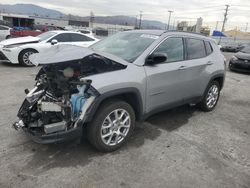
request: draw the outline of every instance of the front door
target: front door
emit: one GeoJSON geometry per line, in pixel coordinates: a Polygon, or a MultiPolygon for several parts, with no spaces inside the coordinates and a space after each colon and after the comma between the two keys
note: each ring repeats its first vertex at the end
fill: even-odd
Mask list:
{"type": "Polygon", "coordinates": [[[164,41],[155,49],[153,53],[158,52],[167,54],[167,61],[159,64],[151,65],[145,65],[145,71],[147,75],[147,82],[146,111],[149,112],[165,106],[181,102],[185,99],[187,95],[186,91],[187,87],[186,85],[187,75],[187,67],[184,55],[184,39],[181,37],[172,37],[168,38],[164,41]]]}

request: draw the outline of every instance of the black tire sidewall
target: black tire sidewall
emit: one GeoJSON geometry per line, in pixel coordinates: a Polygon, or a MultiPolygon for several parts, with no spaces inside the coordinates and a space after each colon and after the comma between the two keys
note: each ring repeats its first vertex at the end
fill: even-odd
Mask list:
{"type": "Polygon", "coordinates": [[[88,137],[89,142],[98,150],[102,152],[109,152],[114,151],[121,147],[128,139],[132,133],[134,129],[135,123],[135,116],[134,111],[131,106],[127,103],[123,101],[119,100],[111,100],[101,105],[101,106],[95,115],[91,123],[87,125],[88,137]],[[103,142],[101,136],[101,127],[104,120],[111,112],[115,110],[116,109],[122,109],[126,110],[129,114],[131,119],[131,123],[129,131],[127,135],[121,142],[114,146],[109,146],[104,143],[103,142]]]}
{"type": "Polygon", "coordinates": [[[37,51],[33,49],[24,49],[26,50],[22,50],[19,55],[18,58],[19,64],[23,66],[30,67],[36,66],[34,65],[26,65],[28,64],[24,63],[23,58],[24,54],[28,52],[29,52],[37,53],[37,51]]]}
{"type": "Polygon", "coordinates": [[[201,105],[200,105],[202,110],[208,112],[213,110],[216,106],[219,100],[220,96],[220,85],[217,81],[213,80],[215,81],[210,82],[205,92],[203,99],[201,103],[201,105]],[[209,89],[214,85],[216,85],[218,88],[218,97],[216,102],[212,108],[210,108],[207,106],[207,102],[206,101],[209,89]]]}

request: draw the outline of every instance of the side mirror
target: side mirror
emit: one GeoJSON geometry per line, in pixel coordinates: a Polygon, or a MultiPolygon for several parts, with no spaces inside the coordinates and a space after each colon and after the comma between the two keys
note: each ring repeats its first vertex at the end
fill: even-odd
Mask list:
{"type": "Polygon", "coordinates": [[[146,58],[146,64],[152,65],[155,64],[161,63],[166,61],[167,59],[167,54],[165,53],[154,53],[150,55],[146,58]]]}
{"type": "Polygon", "coordinates": [[[59,42],[55,39],[54,38],[51,42],[51,45],[54,45],[58,43],[59,42]]]}

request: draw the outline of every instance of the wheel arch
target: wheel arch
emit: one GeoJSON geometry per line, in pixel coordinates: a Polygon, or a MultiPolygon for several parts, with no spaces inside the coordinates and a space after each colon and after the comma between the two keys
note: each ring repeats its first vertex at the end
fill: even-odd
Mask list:
{"type": "Polygon", "coordinates": [[[40,53],[39,52],[37,49],[33,48],[25,48],[21,50],[18,55],[18,58],[20,58],[20,54],[25,51],[30,50],[36,51],[36,53],[40,53]]]}
{"type": "Polygon", "coordinates": [[[225,75],[226,74],[220,73],[213,75],[208,82],[206,87],[200,100],[202,100],[205,96],[207,89],[209,85],[212,81],[216,81],[218,82],[220,86],[220,89],[221,91],[224,85],[225,75]]]}
{"type": "Polygon", "coordinates": [[[208,84],[209,84],[213,81],[217,81],[218,82],[220,86],[220,89],[221,91],[224,85],[225,75],[223,74],[217,74],[213,76],[210,80],[208,84]]]}
{"type": "Polygon", "coordinates": [[[24,51],[26,51],[31,50],[37,52],[35,53],[39,53],[38,50],[37,50],[33,48],[25,48],[21,50],[18,55],[18,60],[19,64],[23,64],[20,62],[22,62],[21,58],[23,58],[21,56],[24,51]]]}
{"type": "Polygon", "coordinates": [[[88,113],[87,114],[87,118],[85,122],[90,122],[94,117],[94,116],[98,110],[99,107],[105,102],[109,100],[111,100],[118,99],[126,102],[129,104],[130,104],[134,111],[135,112],[136,120],[142,120],[143,112],[143,103],[142,98],[138,89],[136,88],[123,88],[121,89],[113,90],[100,95],[95,100],[88,113]]]}

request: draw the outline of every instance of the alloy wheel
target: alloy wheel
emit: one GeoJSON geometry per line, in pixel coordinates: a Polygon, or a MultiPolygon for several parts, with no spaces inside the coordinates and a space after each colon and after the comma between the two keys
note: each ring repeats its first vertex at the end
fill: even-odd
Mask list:
{"type": "Polygon", "coordinates": [[[34,52],[29,51],[25,53],[24,53],[23,57],[23,61],[26,65],[30,66],[33,65],[29,58],[29,56],[33,54],[34,52]]]}
{"type": "Polygon", "coordinates": [[[211,109],[212,108],[216,105],[219,95],[219,89],[217,85],[212,85],[209,89],[206,99],[206,103],[207,107],[211,109]]]}
{"type": "Polygon", "coordinates": [[[131,125],[131,121],[130,114],[124,109],[117,109],[108,114],[104,120],[101,127],[101,136],[103,143],[109,146],[114,146],[118,144],[124,140],[128,133],[131,125]]]}

